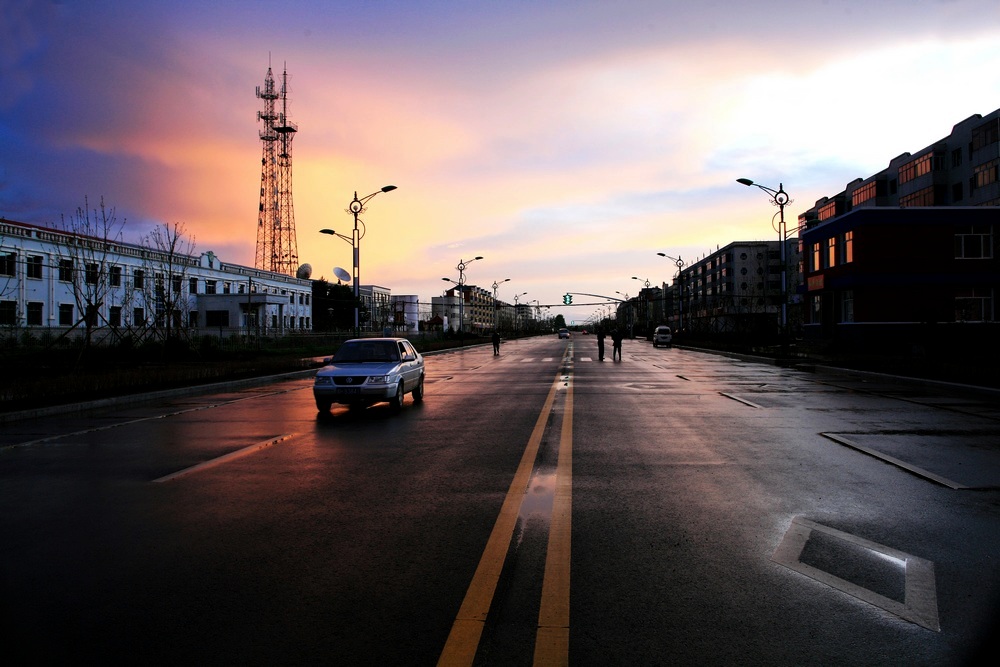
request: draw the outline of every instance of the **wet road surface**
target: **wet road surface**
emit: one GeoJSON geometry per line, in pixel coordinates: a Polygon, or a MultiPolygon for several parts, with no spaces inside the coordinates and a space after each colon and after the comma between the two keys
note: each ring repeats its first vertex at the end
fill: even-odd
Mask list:
{"type": "Polygon", "coordinates": [[[760,664],[963,664],[991,623],[1000,575],[1000,401],[995,394],[881,378],[805,372],[626,340],[622,362],[598,361],[594,337],[553,338],[505,343],[498,358],[488,346],[427,357],[426,400],[394,414],[387,405],[317,416],[308,379],[92,414],[6,424],[0,436],[0,512],[3,620],[9,652],[19,663],[113,658],[141,663],[260,664],[760,664]]]}

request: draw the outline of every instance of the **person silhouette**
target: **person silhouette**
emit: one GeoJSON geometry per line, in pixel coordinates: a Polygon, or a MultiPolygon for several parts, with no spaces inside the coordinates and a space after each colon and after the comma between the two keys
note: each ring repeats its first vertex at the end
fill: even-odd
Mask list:
{"type": "Polygon", "coordinates": [[[613,348],[613,352],[612,356],[614,361],[616,355],[619,361],[621,361],[622,343],[623,336],[621,331],[617,329],[612,333],[613,348]]]}
{"type": "Polygon", "coordinates": [[[603,329],[598,329],[597,334],[597,342],[599,361],[603,361],[605,354],[605,334],[603,329]]]}
{"type": "Polygon", "coordinates": [[[495,356],[499,355],[500,351],[500,347],[501,339],[498,331],[494,330],[491,337],[492,342],[495,356]]]}

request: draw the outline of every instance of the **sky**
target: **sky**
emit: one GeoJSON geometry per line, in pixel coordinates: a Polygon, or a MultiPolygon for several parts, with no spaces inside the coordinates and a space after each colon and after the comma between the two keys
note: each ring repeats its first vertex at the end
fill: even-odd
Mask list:
{"type": "MultiPolygon", "coordinates": [[[[299,126],[293,144],[293,197],[299,261],[313,266],[312,276],[333,279],[333,267],[351,268],[351,244],[318,232],[325,227],[351,235],[350,200],[392,184],[398,188],[369,200],[360,255],[361,281],[429,300],[450,287],[441,278],[458,279],[458,262],[468,262],[465,281],[488,289],[500,280],[499,299],[550,305],[549,313],[582,324],[600,310],[592,305],[561,306],[564,292],[633,297],[646,283],[670,282],[677,268],[658,251],[689,263],[734,241],[777,240],[771,224],[775,209],[765,192],[735,183],[740,177],[789,192],[788,220],[855,180],[877,173],[894,157],[933,144],[966,118],[1000,109],[1000,3],[995,0],[699,0],[394,0],[180,0],[125,3],[108,0],[0,0],[0,217],[48,226],[103,197],[124,223],[125,241],[136,242],[153,226],[181,222],[200,252],[212,251],[226,262],[254,265],[262,149],[256,92],[268,69],[289,75],[289,119],[299,126]]],[[[574,304],[601,301],[576,295],[574,304]]]]}

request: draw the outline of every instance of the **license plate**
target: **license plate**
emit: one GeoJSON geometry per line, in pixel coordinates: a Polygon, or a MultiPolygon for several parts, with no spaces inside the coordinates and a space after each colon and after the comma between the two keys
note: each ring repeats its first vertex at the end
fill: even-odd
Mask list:
{"type": "Polygon", "coordinates": [[[356,387],[337,387],[337,394],[353,395],[360,394],[360,388],[356,387]]]}

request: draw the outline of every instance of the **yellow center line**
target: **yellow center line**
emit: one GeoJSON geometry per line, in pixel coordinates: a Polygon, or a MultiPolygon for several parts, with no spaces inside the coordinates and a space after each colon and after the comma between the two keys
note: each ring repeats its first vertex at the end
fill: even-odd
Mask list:
{"type": "Polygon", "coordinates": [[[534,655],[534,665],[542,666],[557,665],[568,665],[570,606],[570,558],[571,546],[573,399],[572,368],[571,367],[561,431],[556,476],[556,484],[543,581],[541,601],[534,655]]]}
{"type": "MultiPolygon", "coordinates": [[[[561,367],[560,372],[551,386],[509,489],[465,597],[454,622],[438,662],[441,667],[472,666],[489,611],[516,525],[522,500],[528,485],[549,416],[564,374],[561,367]]],[[[567,358],[572,359],[572,343],[563,357],[564,364],[567,358]]],[[[566,544],[568,568],[568,538],[566,544]]],[[[563,451],[562,442],[560,448],[560,459],[563,451]]],[[[568,620],[568,591],[567,587],[567,615],[568,620]]],[[[563,433],[566,429],[564,420],[563,433]]]]}

